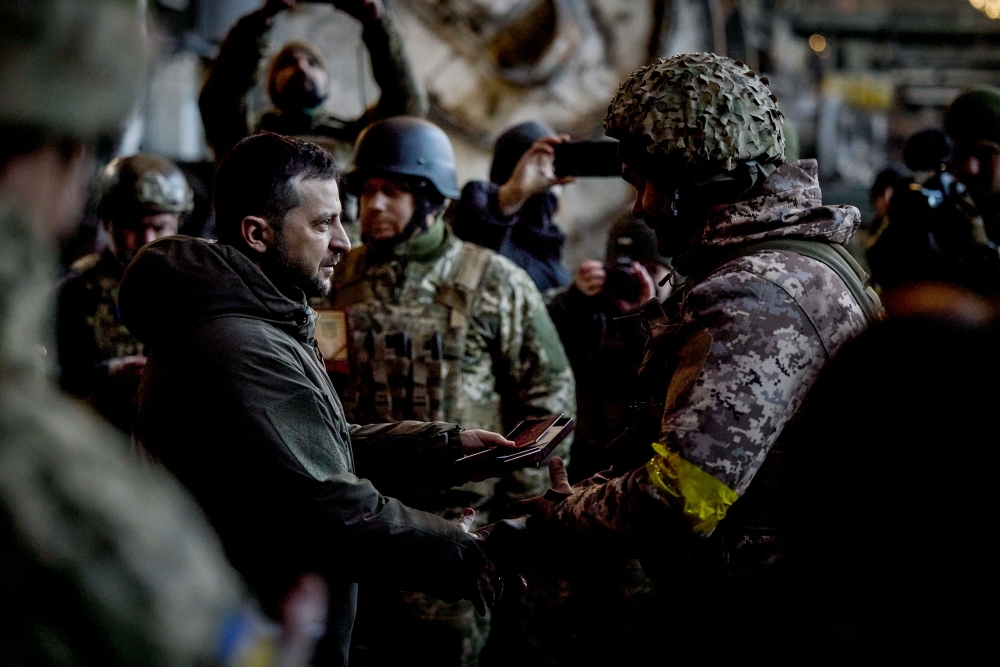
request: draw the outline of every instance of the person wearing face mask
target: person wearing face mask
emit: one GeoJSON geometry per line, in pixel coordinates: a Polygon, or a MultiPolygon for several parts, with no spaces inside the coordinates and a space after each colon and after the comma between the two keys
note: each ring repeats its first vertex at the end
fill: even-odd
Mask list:
{"type": "Polygon", "coordinates": [[[267,44],[267,38],[277,15],[302,3],[298,0],[267,0],[260,9],[240,19],[226,37],[202,90],[199,102],[207,139],[218,161],[242,139],[258,130],[293,136],[320,144],[345,162],[356,138],[367,125],[376,120],[397,115],[425,115],[427,108],[426,94],[415,78],[400,35],[390,14],[384,8],[381,0],[332,0],[330,4],[361,22],[363,28],[362,37],[370,56],[374,78],[381,91],[380,100],[359,118],[351,120],[335,118],[323,109],[330,90],[330,75],[322,55],[313,45],[295,41],[283,47],[272,59],[268,70],[266,88],[274,107],[257,120],[250,119],[245,99],[257,83],[258,67],[267,44]]]}
{"type": "Polygon", "coordinates": [[[512,261],[527,272],[541,292],[569,285],[570,277],[561,263],[566,237],[552,221],[560,202],[562,185],[573,181],[572,177],[557,177],[554,172],[555,145],[569,138],[558,135],[545,124],[531,121],[517,125],[505,131],[496,141],[489,182],[471,181],[464,186],[460,198],[449,213],[449,222],[460,239],[494,250],[512,261]]]}
{"type": "Polygon", "coordinates": [[[102,192],[97,211],[110,238],[109,246],[101,253],[86,256],[74,263],[58,289],[57,312],[57,352],[60,369],[60,381],[64,390],[85,400],[108,420],[126,433],[131,433],[134,410],[134,398],[146,361],[142,344],[122,325],[117,307],[117,296],[123,272],[140,248],[157,239],[176,234],[183,216],[193,209],[193,193],[181,170],[171,160],[153,155],[137,155],[113,160],[102,173],[99,188],[102,192]]]}
{"type": "MultiPolygon", "coordinates": [[[[469,427],[508,433],[522,418],[575,413],[574,381],[569,362],[537,288],[525,271],[493,251],[459,240],[441,216],[448,199],[458,197],[454,152],[446,134],[433,123],[413,117],[396,117],[371,125],[359,138],[346,184],[358,197],[363,246],[349,251],[334,281],[329,303],[345,313],[351,338],[350,373],[333,373],[349,421],[363,423],[408,419],[453,421],[469,427]]],[[[467,603],[448,604],[428,596],[368,591],[362,600],[352,664],[394,664],[403,660],[436,665],[475,665],[489,627],[477,619],[467,603]],[[397,642],[384,643],[378,619],[393,617],[397,642]]],[[[455,518],[463,507],[473,507],[483,520],[507,499],[533,495],[545,487],[544,472],[531,468],[495,481],[473,482],[444,492],[426,493],[405,500],[419,508],[455,518]]],[[[557,451],[569,451],[565,440],[557,451]]]]}

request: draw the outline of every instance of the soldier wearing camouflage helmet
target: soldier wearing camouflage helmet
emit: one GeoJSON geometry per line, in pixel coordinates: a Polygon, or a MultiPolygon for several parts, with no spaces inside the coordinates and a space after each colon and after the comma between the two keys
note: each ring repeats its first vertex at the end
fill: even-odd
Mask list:
{"type": "MultiPolygon", "coordinates": [[[[553,490],[524,504],[532,530],[642,557],[643,568],[661,585],[656,612],[645,619],[658,634],[668,626],[679,633],[668,654],[705,648],[695,640],[709,630],[714,641],[727,619],[718,604],[727,600],[719,586],[734,575],[760,572],[780,554],[772,484],[781,457],[773,447],[821,368],[839,347],[881,314],[875,295],[863,285],[865,276],[842,248],[857,226],[860,214],[854,207],[822,206],[815,160],[785,162],[781,112],[765,81],[741,62],[706,52],[661,59],[629,76],[613,99],[606,121],[607,134],[619,139],[624,178],[637,189],[633,213],[656,231],[660,250],[687,279],[663,304],[651,299],[640,311],[648,337],[644,359],[636,377],[629,428],[612,443],[613,469],[571,488],[560,462],[552,463],[553,490]]],[[[633,644],[639,652],[652,648],[639,631],[633,644]]]]}
{"type": "Polygon", "coordinates": [[[109,246],[100,253],[86,256],[75,262],[57,291],[57,356],[60,369],[60,381],[64,390],[84,399],[113,424],[126,433],[131,433],[134,409],[134,399],[146,360],[142,345],[121,322],[117,307],[117,295],[125,268],[141,247],[159,238],[176,234],[183,216],[193,208],[193,193],[183,173],[171,160],[159,156],[142,154],[113,160],[102,172],[99,183],[100,199],[96,210],[110,238],[109,246]]]}
{"type": "Polygon", "coordinates": [[[0,572],[0,660],[6,665],[161,665],[168,666],[269,664],[275,646],[258,621],[251,602],[197,507],[171,478],[132,459],[122,435],[60,392],[46,380],[50,295],[55,273],[54,240],[80,217],[91,165],[91,148],[98,139],[114,135],[134,103],[145,60],[138,3],[124,0],[0,0],[0,572]]]}

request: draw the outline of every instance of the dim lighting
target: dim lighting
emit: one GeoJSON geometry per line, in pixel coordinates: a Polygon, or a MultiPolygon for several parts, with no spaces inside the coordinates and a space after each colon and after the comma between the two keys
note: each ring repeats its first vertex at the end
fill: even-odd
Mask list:
{"type": "Polygon", "coordinates": [[[1000,18],[1000,0],[969,0],[971,5],[976,9],[982,11],[985,15],[991,19],[996,19],[1000,18]]]}
{"type": "Polygon", "coordinates": [[[814,34],[809,37],[808,42],[811,49],[818,53],[826,50],[827,46],[827,40],[821,34],[814,34]]]}

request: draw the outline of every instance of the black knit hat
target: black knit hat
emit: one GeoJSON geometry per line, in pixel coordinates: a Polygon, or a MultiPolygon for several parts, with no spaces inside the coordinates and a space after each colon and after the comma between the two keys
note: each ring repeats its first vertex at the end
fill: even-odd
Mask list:
{"type": "Polygon", "coordinates": [[[519,160],[535,141],[542,138],[556,136],[555,131],[547,125],[539,122],[530,121],[515,126],[505,131],[496,141],[490,175],[491,182],[502,185],[509,180],[519,160]]]}
{"type": "Polygon", "coordinates": [[[944,120],[944,127],[949,136],[956,141],[985,140],[1000,143],[1000,88],[985,86],[964,92],[955,99],[945,113],[944,120]]]}

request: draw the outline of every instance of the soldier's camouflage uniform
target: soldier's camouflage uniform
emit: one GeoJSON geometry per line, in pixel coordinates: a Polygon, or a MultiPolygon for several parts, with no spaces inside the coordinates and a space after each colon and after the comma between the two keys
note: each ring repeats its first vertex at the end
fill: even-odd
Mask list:
{"type": "MultiPolygon", "coordinates": [[[[496,253],[458,240],[440,218],[425,232],[395,246],[391,256],[376,256],[367,245],[351,251],[334,277],[331,305],[347,309],[353,328],[355,362],[370,363],[362,349],[367,332],[410,327],[413,351],[423,351],[425,339],[420,328],[428,319],[442,329],[445,361],[456,354],[457,377],[445,377],[439,412],[428,417],[459,423],[465,428],[485,428],[503,433],[525,417],[575,413],[574,381],[569,363],[538,290],[524,271],[496,253]],[[457,292],[452,277],[465,262],[480,265],[465,308],[453,301],[442,303],[441,295],[457,292]],[[450,341],[451,331],[466,331],[463,340],[450,341]]],[[[383,620],[392,615],[397,638],[411,629],[421,647],[395,646],[406,655],[435,655],[436,664],[475,664],[489,627],[467,603],[447,604],[419,594],[404,594],[401,606],[398,594],[366,589],[361,592],[354,658],[360,665],[384,659],[371,655],[379,642],[384,656],[383,620]],[[368,629],[377,618],[379,627],[368,629]]],[[[529,497],[545,490],[548,478],[543,470],[528,469],[502,479],[472,482],[452,490],[405,499],[412,505],[453,519],[466,506],[477,510],[477,525],[487,522],[491,509],[502,509],[508,500],[529,497]]],[[[349,421],[366,421],[357,396],[359,388],[337,379],[349,421]]],[[[355,380],[367,377],[366,371],[356,367],[351,371],[355,380]]],[[[557,447],[557,453],[568,458],[569,441],[557,447]]]]}
{"type": "Polygon", "coordinates": [[[57,322],[57,348],[61,385],[65,391],[85,399],[100,413],[125,433],[130,433],[135,413],[134,397],[135,387],[116,381],[109,373],[109,361],[118,358],[143,354],[143,345],[122,325],[117,306],[117,296],[124,268],[111,250],[106,248],[101,254],[88,255],[74,263],[68,276],[63,280],[58,291],[57,322]]]}
{"type": "MultiPolygon", "coordinates": [[[[561,664],[564,659],[586,662],[600,656],[602,640],[612,640],[620,664],[641,664],[649,659],[682,661],[687,655],[702,659],[746,610],[731,588],[731,581],[759,574],[781,556],[776,517],[776,492],[784,446],[771,451],[821,368],[845,341],[861,332],[879,309],[876,296],[862,287],[864,278],[837,248],[852,236],[861,216],[854,207],[822,205],[815,160],[785,163],[780,113],[765,83],[741,63],[713,54],[692,54],[659,61],[629,77],[613,100],[606,123],[608,134],[622,139],[627,165],[650,177],[664,164],[678,166],[694,180],[735,173],[758,184],[742,201],[709,206],[706,219],[687,219],[694,238],[672,262],[686,281],[662,304],[651,300],[640,311],[648,342],[636,380],[629,428],[610,444],[613,468],[577,485],[568,496],[546,494],[552,501],[537,507],[528,525],[578,555],[592,552],[639,556],[644,570],[657,584],[653,599],[597,611],[562,656],[530,657],[538,651],[513,632],[492,636],[501,651],[496,664],[561,664]],[[601,634],[599,618],[621,617],[621,609],[634,615],[622,630],[601,634]]],[[[654,221],[657,225],[682,224],[678,217],[654,221]]],[[[526,627],[544,622],[544,618],[529,618],[526,627]]]]}
{"type": "Polygon", "coordinates": [[[248,597],[197,507],[172,479],[135,461],[123,436],[75,403],[60,395],[45,378],[44,351],[51,348],[46,333],[55,263],[51,249],[0,201],[0,573],[0,651],[4,665],[164,665],[265,664],[267,644],[260,644],[248,597]]]}

